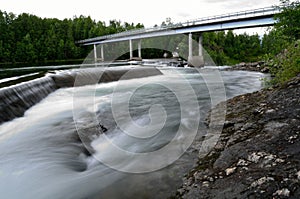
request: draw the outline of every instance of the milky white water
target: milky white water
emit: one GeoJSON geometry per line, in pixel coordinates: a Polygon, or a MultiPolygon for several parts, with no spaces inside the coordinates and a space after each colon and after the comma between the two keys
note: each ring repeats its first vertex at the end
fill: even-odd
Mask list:
{"type": "MultiPolygon", "coordinates": [[[[208,72],[200,74],[195,70],[187,68],[173,69],[162,69],[164,75],[81,87],[59,89],[28,110],[24,116],[5,123],[0,126],[0,198],[15,199],[21,198],[26,199],[39,198],[43,199],[110,198],[165,198],[174,193],[181,182],[182,177],[193,165],[197,159],[197,150],[194,150],[195,144],[188,149],[186,153],[169,166],[152,172],[144,173],[132,173],[122,172],[140,168],[151,169],[158,165],[162,165],[173,162],[172,157],[184,152],[185,137],[192,136],[190,130],[198,123],[195,142],[205,134],[206,127],[203,123],[206,113],[211,107],[211,99],[209,95],[209,89],[203,78],[208,72]],[[168,153],[164,152],[158,155],[140,160],[135,158],[136,153],[151,153],[164,148],[172,139],[175,143],[168,153]],[[191,101],[194,99],[184,85],[187,82],[193,88],[197,101],[198,110],[191,101]],[[122,110],[129,92],[130,97],[127,108],[134,123],[128,120],[128,115],[122,110]],[[111,142],[127,153],[128,156],[122,156],[112,147],[111,142]],[[179,94],[169,90],[165,85],[170,85],[179,90],[179,94]],[[185,135],[177,138],[176,133],[180,128],[185,135]],[[105,134],[100,134],[99,123],[105,128],[105,134]],[[119,127],[114,117],[118,118],[123,123],[119,127]],[[130,132],[138,138],[125,134],[124,130],[130,132]],[[138,90],[132,90],[139,84],[138,90]],[[180,78],[173,73],[180,73],[180,78]],[[182,77],[187,80],[182,84],[182,77]],[[160,119],[163,114],[166,118],[160,119]],[[98,160],[104,160],[103,164],[98,160]],[[77,122],[75,126],[74,117],[77,122]]],[[[260,79],[264,77],[262,73],[235,71],[221,71],[221,73],[228,98],[241,94],[258,90],[262,88],[262,83],[260,79]]]]}

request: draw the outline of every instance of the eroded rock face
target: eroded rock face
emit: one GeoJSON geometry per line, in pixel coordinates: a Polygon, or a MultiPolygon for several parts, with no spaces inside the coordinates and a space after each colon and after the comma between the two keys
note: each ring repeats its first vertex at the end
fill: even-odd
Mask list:
{"type": "Polygon", "coordinates": [[[227,110],[226,121],[220,139],[215,147],[205,158],[199,159],[198,165],[185,177],[183,186],[177,192],[176,198],[300,198],[300,105],[300,75],[285,85],[281,87],[267,89],[257,92],[236,97],[227,102],[227,110]]]}

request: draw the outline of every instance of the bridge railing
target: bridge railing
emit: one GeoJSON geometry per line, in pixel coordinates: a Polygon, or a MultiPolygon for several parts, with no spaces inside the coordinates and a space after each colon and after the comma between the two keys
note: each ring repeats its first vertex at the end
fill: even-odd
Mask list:
{"type": "Polygon", "coordinates": [[[88,43],[96,41],[101,41],[114,38],[126,37],[127,36],[140,34],[159,31],[167,30],[172,29],[189,26],[205,24],[216,22],[225,21],[227,21],[252,17],[256,17],[260,16],[271,15],[279,13],[281,9],[280,7],[264,7],[266,8],[261,8],[252,10],[248,10],[239,12],[225,14],[212,16],[208,17],[205,17],[187,21],[182,23],[172,24],[160,27],[144,28],[131,30],[123,32],[107,35],[89,39],[82,40],[75,43],[81,44],[84,43],[88,43]]]}
{"type": "Polygon", "coordinates": [[[242,11],[233,13],[219,15],[208,17],[201,18],[193,20],[190,20],[182,24],[184,26],[195,25],[199,25],[205,23],[210,23],[222,20],[223,21],[238,19],[253,17],[268,15],[270,14],[271,15],[276,14],[280,12],[280,8],[276,7],[265,7],[267,8],[262,8],[251,10],[242,11]]]}

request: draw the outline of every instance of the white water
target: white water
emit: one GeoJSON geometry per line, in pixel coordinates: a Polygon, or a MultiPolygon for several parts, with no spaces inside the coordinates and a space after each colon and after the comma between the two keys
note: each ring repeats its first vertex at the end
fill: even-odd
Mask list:
{"type": "MultiPolygon", "coordinates": [[[[142,174],[133,174],[117,171],[101,163],[97,159],[113,159],[114,165],[118,168],[133,168],[141,162],[133,158],[125,158],[116,154],[99,132],[93,132],[95,124],[92,116],[96,113],[98,119],[108,130],[106,134],[114,144],[130,152],[149,152],[154,151],[166,145],[174,136],[180,122],[183,121],[183,128],[188,129],[193,122],[195,107],[187,106],[185,111],[190,114],[190,117],[182,118],[179,105],[174,94],[156,83],[169,82],[179,87],[182,83],[171,75],[172,69],[166,69],[169,75],[127,80],[121,82],[119,89],[115,94],[118,98],[115,104],[121,103],[127,93],[134,87],[149,81],[155,83],[138,89],[129,102],[131,116],[140,125],[147,125],[152,122],[148,115],[150,106],[157,103],[165,107],[165,112],[168,116],[163,130],[158,134],[148,139],[137,140],[121,132],[112,118],[111,105],[112,93],[118,82],[83,87],[60,89],[51,94],[42,101],[28,110],[23,117],[5,123],[0,126],[0,197],[6,199],[33,198],[50,199],[102,198],[165,198],[176,191],[185,172],[192,167],[196,159],[197,153],[191,147],[183,156],[170,166],[158,171],[142,174]],[[89,139],[83,143],[92,145],[95,156],[88,156],[84,146],[79,139],[73,119],[73,112],[78,123],[79,133],[84,133],[89,139]],[[95,92],[95,98],[90,98],[95,92]]],[[[262,85],[260,79],[264,76],[259,73],[232,71],[222,73],[228,97],[260,89],[262,85]]],[[[195,90],[200,107],[201,121],[210,107],[210,100],[207,88],[201,76],[190,69],[176,69],[187,78],[195,90]]],[[[171,154],[163,154],[154,161],[149,160],[143,162],[147,167],[156,166],[151,164],[167,162],[171,154]]],[[[162,113],[160,109],[152,108],[152,116],[159,117],[162,113]]],[[[140,132],[146,135],[151,134],[158,127],[154,125],[152,129],[140,132]]],[[[178,147],[171,152],[178,155],[182,152],[182,148],[178,147]]],[[[199,138],[205,128],[200,121],[199,138]]],[[[129,123],[125,127],[129,131],[136,128],[129,123]]],[[[190,96],[186,96],[184,103],[189,104],[190,96]]],[[[176,139],[178,145],[182,145],[182,138],[176,139]]],[[[119,112],[121,119],[123,112],[119,112]]],[[[188,130],[186,136],[189,137],[188,130]]]]}

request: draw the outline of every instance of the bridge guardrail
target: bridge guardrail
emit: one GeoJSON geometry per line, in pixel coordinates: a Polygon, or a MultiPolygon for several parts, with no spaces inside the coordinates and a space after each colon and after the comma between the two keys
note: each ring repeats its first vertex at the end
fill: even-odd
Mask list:
{"type": "Polygon", "coordinates": [[[144,33],[154,32],[183,27],[194,25],[201,25],[207,23],[211,23],[216,22],[221,20],[223,21],[227,21],[237,19],[241,19],[246,18],[251,16],[254,17],[267,15],[272,14],[276,14],[280,12],[281,8],[282,7],[276,7],[272,6],[274,7],[268,7],[251,10],[242,11],[238,12],[231,13],[219,15],[209,16],[211,17],[205,17],[187,21],[182,23],[173,24],[161,27],[157,27],[145,28],[131,30],[114,34],[107,35],[88,39],[78,41],[75,43],[82,44],[87,43],[95,41],[99,41],[113,38],[117,38],[144,33]]]}

